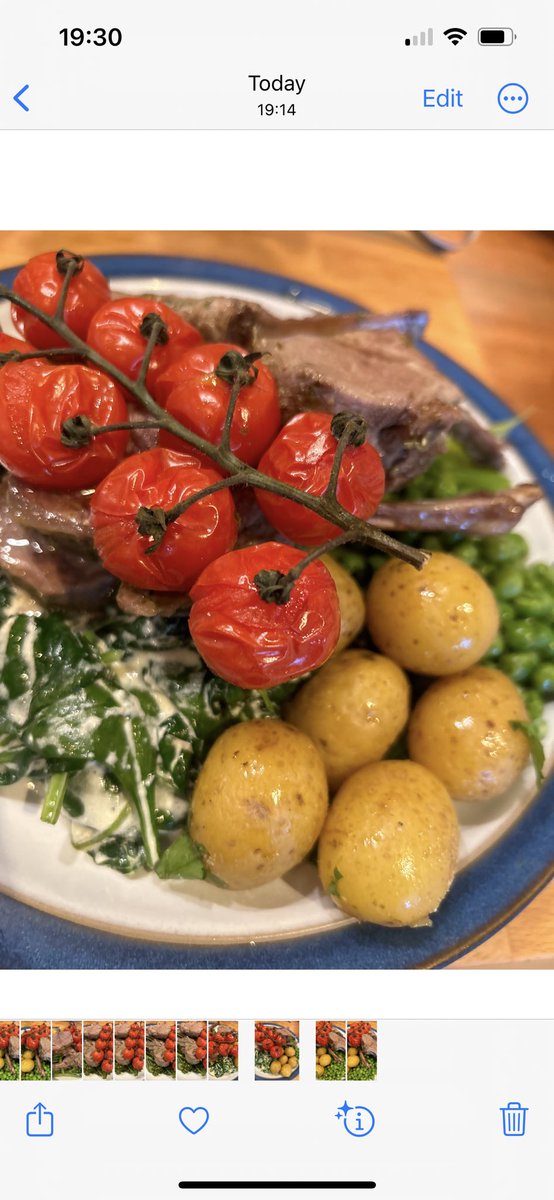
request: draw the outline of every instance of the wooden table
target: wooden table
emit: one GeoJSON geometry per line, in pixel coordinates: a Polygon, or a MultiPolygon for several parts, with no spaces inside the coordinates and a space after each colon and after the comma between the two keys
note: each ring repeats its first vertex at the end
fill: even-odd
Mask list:
{"type": "MultiPolygon", "coordinates": [[[[542,233],[484,233],[460,254],[443,256],[427,248],[416,235],[403,232],[382,233],[350,232],[69,232],[16,232],[0,234],[0,268],[21,262],[33,254],[63,245],[84,254],[128,252],[173,254],[211,258],[278,273],[346,295],[358,304],[385,311],[400,308],[426,308],[432,313],[428,338],[500,393],[515,411],[521,412],[545,444],[554,449],[554,385],[554,238],[542,233]]],[[[456,968],[554,967],[554,882],[500,932],[455,964],[456,968]]]]}

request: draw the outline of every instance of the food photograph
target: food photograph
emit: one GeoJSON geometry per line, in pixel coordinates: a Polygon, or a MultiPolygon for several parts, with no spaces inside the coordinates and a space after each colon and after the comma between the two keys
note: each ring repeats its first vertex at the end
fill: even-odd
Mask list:
{"type": "Polygon", "coordinates": [[[19,1021],[0,1021],[0,1082],[13,1082],[19,1080],[20,1072],[20,1030],[19,1021]]]}
{"type": "Polygon", "coordinates": [[[50,1022],[36,1021],[22,1021],[20,1038],[21,1052],[20,1066],[21,1080],[32,1082],[43,1082],[52,1079],[52,1047],[50,1022]]]}
{"type": "Polygon", "coordinates": [[[237,1080],[239,1072],[239,1028],[238,1021],[209,1021],[208,1026],[208,1078],[216,1080],[237,1080]]]}
{"type": "Polygon", "coordinates": [[[159,1020],[146,1022],[145,1051],[145,1068],[146,1080],[176,1079],[176,1022],[159,1020]]]}
{"type": "Polygon", "coordinates": [[[347,1044],[346,1021],[326,1021],[322,1020],[316,1022],[315,1048],[316,1052],[315,1071],[316,1079],[330,1081],[344,1080],[346,1076],[346,1056],[347,1044]]]}
{"type": "Polygon", "coordinates": [[[145,1047],[145,1027],[143,1021],[114,1021],[114,1076],[116,1080],[123,1079],[144,1079],[145,1047]]]}
{"type": "Polygon", "coordinates": [[[371,1080],[377,1078],[377,1021],[347,1021],[347,1058],[346,1065],[348,1082],[371,1080]]]}
{"type": "Polygon", "coordinates": [[[113,1080],[113,1021],[84,1021],[83,1026],[83,1073],[86,1078],[101,1080],[113,1080]]]}
{"type": "Polygon", "coordinates": [[[177,1079],[184,1080],[206,1079],[207,1073],[207,1021],[180,1021],[177,1025],[177,1079]]]}
{"type": "Polygon", "coordinates": [[[300,1072],[299,1061],[300,1056],[299,1045],[299,1021],[274,1021],[266,1022],[256,1021],[255,1026],[255,1079],[264,1081],[283,1080],[298,1080],[300,1072]]]}
{"type": "MultiPolygon", "coordinates": [[[[0,922],[12,932],[0,952],[0,967],[420,968],[549,966],[554,964],[554,792],[548,777],[554,750],[553,382],[554,240],[550,234],[481,232],[455,242],[433,233],[54,233],[0,233],[0,922]]],[[[195,1073],[201,1037],[153,1021],[143,1039],[84,1032],[84,1074],[110,1078],[113,1070],[155,1077],[195,1073]]],[[[238,1047],[235,1025],[209,1023],[209,1077],[236,1078],[238,1047]]],[[[317,1045],[317,1077],[344,1058],[345,1048],[317,1045]]],[[[372,1071],[377,1058],[347,1041],[352,1072],[372,1071]]],[[[37,1048],[32,1070],[47,1069],[37,1048]]]]}
{"type": "Polygon", "coordinates": [[[52,1076],[53,1080],[70,1079],[81,1079],[83,1072],[83,1029],[81,1021],[66,1021],[52,1021],[52,1076]]]}

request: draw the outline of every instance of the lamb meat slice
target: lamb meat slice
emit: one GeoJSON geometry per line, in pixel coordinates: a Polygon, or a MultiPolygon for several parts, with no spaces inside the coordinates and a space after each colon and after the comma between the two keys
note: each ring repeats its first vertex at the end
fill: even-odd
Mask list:
{"type": "Polygon", "coordinates": [[[509,489],[493,493],[475,493],[447,499],[424,499],[413,501],[383,502],[372,518],[372,523],[384,530],[462,531],[473,536],[485,536],[507,532],[517,524],[526,510],[544,496],[539,484],[529,483],[515,485],[509,489]]]}
{"type": "Polygon", "coordinates": [[[331,1031],[328,1036],[328,1042],[333,1050],[343,1052],[346,1050],[346,1042],[344,1034],[340,1033],[337,1031],[331,1031]]]}
{"type": "Polygon", "coordinates": [[[54,1073],[57,1075],[66,1070],[77,1068],[81,1071],[81,1054],[77,1050],[73,1048],[58,1062],[54,1062],[54,1073]]]}
{"type": "Polygon", "coordinates": [[[93,1043],[88,1045],[85,1041],[84,1054],[84,1061],[87,1066],[92,1069],[97,1069],[99,1064],[94,1060],[93,1055],[95,1051],[95,1047],[93,1043]]]}
{"type": "Polygon", "coordinates": [[[457,387],[444,377],[406,338],[394,331],[363,330],[326,338],[301,333],[284,339],[263,339],[258,345],[268,356],[267,362],[278,383],[284,420],[301,411],[312,410],[355,412],[365,418],[368,429],[368,439],[380,453],[386,470],[388,490],[398,490],[427,467],[446,447],[446,434],[460,426],[465,430],[471,427],[475,445],[480,447],[482,458],[499,465],[502,456],[498,441],[462,408],[463,396],[457,387]]]}
{"type": "Polygon", "coordinates": [[[59,1030],[53,1033],[52,1044],[52,1051],[54,1055],[59,1054],[73,1045],[73,1038],[70,1030],[59,1030]]]}
{"type": "Polygon", "coordinates": [[[93,491],[69,492],[59,492],[42,489],[26,483],[9,473],[6,480],[5,500],[10,514],[16,522],[24,527],[53,538],[67,540],[92,547],[92,539],[90,523],[90,497],[93,491]]]}
{"type": "Polygon", "coordinates": [[[168,617],[190,606],[190,601],[188,595],[184,593],[167,593],[137,589],[126,583],[121,583],[117,590],[115,599],[118,606],[125,613],[136,616],[151,617],[159,615],[168,617]]]}
{"type": "Polygon", "coordinates": [[[366,1055],[377,1057],[377,1045],[376,1034],[373,1032],[363,1033],[361,1040],[361,1050],[366,1055]]]}
{"type": "Polygon", "coordinates": [[[184,1037],[180,1047],[183,1054],[188,1064],[192,1066],[197,1066],[199,1061],[197,1053],[197,1042],[191,1037],[184,1037]]]}
{"type": "Polygon", "coordinates": [[[237,1035],[237,1031],[229,1025],[221,1023],[215,1023],[213,1027],[212,1026],[213,1032],[218,1032],[222,1034],[232,1034],[236,1039],[237,1035]]]}
{"type": "Polygon", "coordinates": [[[115,1061],[120,1065],[124,1066],[128,1065],[128,1060],[124,1057],[124,1053],[126,1049],[124,1043],[116,1040],[114,1049],[115,1061]]]}
{"type": "Polygon", "coordinates": [[[47,607],[55,609],[66,608],[92,611],[104,607],[115,586],[113,578],[105,572],[99,561],[80,551],[63,548],[52,539],[26,529],[12,518],[5,503],[6,480],[0,486],[0,568],[11,578],[41,600],[47,607]]]}
{"type": "Polygon", "coordinates": [[[116,1038],[121,1038],[126,1039],[129,1035],[131,1027],[131,1023],[121,1022],[116,1022],[114,1030],[116,1038]]]}
{"type": "Polygon", "coordinates": [[[165,1060],[164,1055],[166,1052],[166,1048],[164,1042],[154,1039],[149,1042],[148,1049],[155,1063],[163,1069],[167,1069],[170,1064],[165,1060]]]}
{"type": "Polygon", "coordinates": [[[174,1031],[174,1023],[167,1023],[159,1022],[161,1023],[149,1024],[147,1027],[147,1033],[148,1037],[165,1039],[169,1037],[170,1033],[174,1031]]]}
{"type": "Polygon", "coordinates": [[[179,1035],[192,1037],[196,1039],[206,1032],[206,1022],[179,1022],[179,1035]]]}
{"type": "Polygon", "coordinates": [[[42,1059],[49,1059],[51,1056],[51,1042],[50,1037],[44,1036],[40,1038],[39,1045],[39,1054],[42,1059]]]}
{"type": "Polygon", "coordinates": [[[102,1024],[89,1022],[84,1024],[84,1037],[93,1041],[100,1037],[102,1030],[102,1024]]]}
{"type": "Polygon", "coordinates": [[[8,1052],[11,1059],[19,1059],[20,1053],[20,1048],[19,1037],[16,1035],[11,1035],[9,1038],[9,1043],[8,1052]]]}

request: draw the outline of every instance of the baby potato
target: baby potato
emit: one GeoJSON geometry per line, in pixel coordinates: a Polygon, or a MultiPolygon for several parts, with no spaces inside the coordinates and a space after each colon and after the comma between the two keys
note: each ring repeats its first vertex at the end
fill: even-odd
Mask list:
{"type": "Polygon", "coordinates": [[[360,1063],[360,1058],[356,1055],[352,1055],[347,1058],[347,1067],[349,1070],[359,1065],[360,1063]]]}
{"type": "Polygon", "coordinates": [[[413,926],[428,923],[429,914],[436,910],[452,882],[457,856],[459,832],[454,806],[443,784],[423,766],[406,760],[389,760],[363,767],[348,779],[339,790],[332,804],[319,841],[318,869],[323,887],[343,911],[361,920],[387,926],[413,926]]]}
{"type": "Polygon", "coordinates": [[[278,1061],[279,1061],[281,1065],[287,1065],[288,1061],[288,1057],[285,1053],[278,1061]]]}
{"type": "Polygon", "coordinates": [[[365,764],[381,759],[408,721],[410,692],[408,680],[399,666],[391,660],[365,649],[346,651],[334,657],[295,693],[286,710],[287,719],[311,738],[322,757],[331,790],[335,789],[351,774],[365,764]]]}
{"type": "Polygon", "coordinates": [[[290,1046],[286,1048],[285,1052],[287,1056],[291,1058],[295,1057],[296,1053],[295,1048],[291,1046],[290,1046]]]}
{"type": "Polygon", "coordinates": [[[324,1075],[324,1068],[318,1063],[316,1063],[316,1076],[320,1078],[324,1075]]]}
{"type": "Polygon", "coordinates": [[[290,1078],[292,1074],[292,1069],[290,1065],[281,1067],[281,1077],[286,1078],[290,1078]]]}
{"type": "Polygon", "coordinates": [[[0,1054],[0,1069],[1,1071],[4,1067],[5,1061],[4,1057],[0,1054]]]}
{"type": "Polygon", "coordinates": [[[295,1057],[290,1057],[288,1060],[288,1066],[290,1067],[291,1071],[295,1070],[298,1066],[298,1059],[295,1057]]]}
{"type": "Polygon", "coordinates": [[[489,667],[478,667],[433,683],[416,704],[409,725],[409,747],[410,757],[434,773],[443,783],[453,799],[469,801],[484,801],[502,794],[519,775],[529,757],[529,745],[526,735],[511,726],[512,720],[528,721],[525,705],[517,688],[502,672],[489,667]]]}
{"type": "Polygon", "coordinates": [[[365,606],[363,593],[355,579],[330,555],[322,555],[320,561],[325,564],[335,583],[339,600],[340,616],[340,631],[339,638],[334,654],[339,653],[356,638],[364,626],[365,614],[365,606]]]}
{"type": "Polygon", "coordinates": [[[319,1061],[320,1065],[324,1068],[331,1064],[331,1057],[329,1054],[325,1054],[320,1057],[319,1061]]]}
{"type": "Polygon", "coordinates": [[[24,1074],[29,1073],[34,1070],[35,1062],[33,1058],[29,1059],[25,1059],[23,1058],[21,1062],[21,1073],[24,1074]]]}
{"type": "Polygon", "coordinates": [[[270,1073],[277,1075],[281,1073],[281,1062],[278,1060],[274,1060],[270,1066],[270,1073]]]}
{"type": "Polygon", "coordinates": [[[328,793],[324,765],[314,745],[304,733],[279,720],[258,720],[238,724],[226,730],[212,746],[199,774],[192,798],[190,834],[205,850],[206,866],[232,889],[250,888],[280,877],[305,858],[317,839],[327,813],[328,793]]]}
{"type": "Polygon", "coordinates": [[[407,670],[430,675],[447,675],[467,669],[483,657],[496,636],[499,625],[499,613],[493,592],[479,574],[465,562],[454,556],[436,551],[420,571],[408,564],[392,558],[374,574],[367,593],[367,625],[372,638],[380,650],[407,670]]]}

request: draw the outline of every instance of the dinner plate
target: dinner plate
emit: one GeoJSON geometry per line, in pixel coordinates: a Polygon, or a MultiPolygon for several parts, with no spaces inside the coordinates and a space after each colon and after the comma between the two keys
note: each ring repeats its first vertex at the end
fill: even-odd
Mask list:
{"type": "MultiPolygon", "coordinates": [[[[553,781],[537,795],[531,766],[503,798],[479,807],[458,805],[462,831],[459,870],[452,888],[429,928],[401,931],[360,925],[347,919],[319,889],[315,867],[305,863],[281,880],[240,894],[199,882],[161,882],[153,873],[130,878],[98,866],[71,847],[65,821],[52,828],[40,822],[35,803],[26,796],[23,784],[5,790],[0,799],[0,961],[2,967],[70,968],[75,967],[348,967],[395,968],[443,965],[474,947],[516,914],[551,877],[554,854],[553,781]]],[[[218,262],[171,257],[119,255],[94,258],[118,291],[168,293],[197,297],[220,293],[257,300],[279,316],[303,316],[315,311],[346,312],[359,307],[355,302],[286,278],[218,262]]],[[[514,481],[536,477],[551,500],[554,496],[554,467],[548,453],[522,424],[511,433],[506,471],[514,481]]],[[[505,420],[511,413],[493,393],[443,353],[422,341],[421,351],[466,394],[470,408],[485,421],[505,420]]],[[[531,544],[531,559],[549,559],[554,541],[554,518],[546,499],[533,507],[518,526],[531,544]]],[[[554,705],[550,705],[547,754],[551,759],[554,747],[554,705]]],[[[0,306],[0,324],[10,331],[7,305],[0,306]]],[[[11,285],[17,269],[0,273],[0,281],[11,285]]]]}

